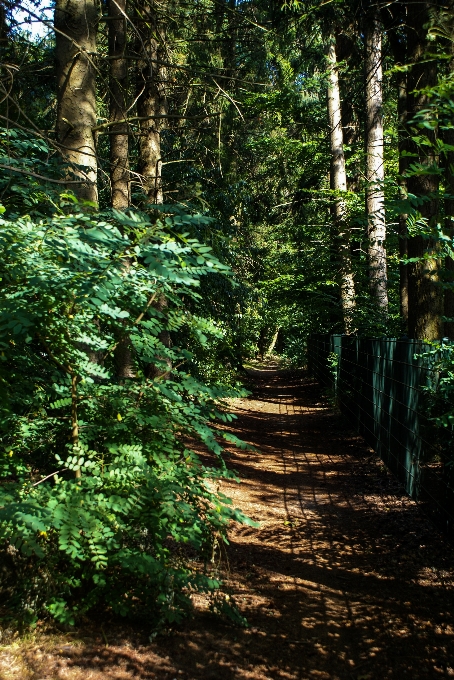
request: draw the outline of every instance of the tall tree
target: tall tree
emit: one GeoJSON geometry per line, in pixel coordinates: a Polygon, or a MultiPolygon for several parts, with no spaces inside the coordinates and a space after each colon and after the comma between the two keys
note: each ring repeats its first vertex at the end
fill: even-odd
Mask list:
{"type": "MultiPolygon", "coordinates": [[[[409,133],[407,125],[408,120],[407,105],[407,44],[406,5],[395,3],[382,10],[382,17],[395,64],[398,68],[395,77],[395,82],[397,101],[397,113],[399,189],[399,195],[402,200],[407,199],[407,180],[406,173],[409,163],[408,151],[409,133]]],[[[408,330],[408,265],[406,261],[408,257],[408,230],[407,223],[408,215],[403,212],[399,214],[398,236],[399,240],[399,289],[400,311],[402,328],[406,333],[408,330]]]]}
{"type": "Polygon", "coordinates": [[[96,67],[97,33],[99,17],[99,5],[97,0],[56,0],[54,22],[56,42],[57,110],[56,134],[63,156],[73,167],[75,174],[81,178],[82,182],[76,192],[81,199],[97,202],[97,162],[96,147],[93,129],[96,125],[97,114],[96,97],[96,67]]]}
{"type": "Polygon", "coordinates": [[[111,201],[114,208],[121,210],[130,206],[129,133],[129,127],[126,121],[127,116],[128,86],[128,61],[126,52],[127,46],[127,0],[108,0],[109,20],[109,53],[110,75],[110,122],[121,121],[110,128],[109,134],[110,146],[110,163],[111,201]]]}
{"type": "Polygon", "coordinates": [[[161,131],[165,124],[165,117],[167,113],[167,100],[165,88],[166,69],[163,63],[163,30],[158,21],[156,9],[150,1],[137,4],[137,49],[139,56],[137,72],[137,110],[140,122],[139,149],[139,172],[142,178],[143,186],[150,202],[158,205],[163,202],[161,141],[161,131]]]}
{"type": "Polygon", "coordinates": [[[382,33],[383,29],[377,7],[372,7],[366,15],[365,38],[366,94],[366,176],[367,180],[366,197],[366,208],[368,220],[368,248],[370,287],[378,308],[383,312],[387,312],[388,306],[387,277],[387,267],[385,243],[386,233],[384,195],[384,156],[383,123],[382,66],[382,33]]]}
{"type": "MultiPolygon", "coordinates": [[[[433,239],[426,240],[422,235],[413,235],[408,240],[408,251],[409,259],[413,260],[409,267],[408,292],[409,311],[408,326],[410,337],[432,340],[439,339],[442,335],[443,294],[439,279],[439,259],[437,255],[437,241],[433,239]]],[[[429,103],[428,88],[435,87],[437,80],[437,66],[435,57],[429,55],[429,43],[427,35],[427,29],[430,22],[430,11],[434,3],[425,2],[418,4],[408,3],[407,24],[407,59],[411,67],[408,74],[408,121],[416,114],[427,107],[429,103]]],[[[409,173],[408,182],[408,192],[424,199],[420,208],[421,216],[427,220],[429,228],[434,227],[438,213],[438,174],[434,170],[436,165],[435,144],[436,131],[428,132],[427,137],[433,144],[423,146],[413,143],[411,151],[417,157],[423,171],[409,173]]]]}
{"type": "MultiPolygon", "coordinates": [[[[406,172],[408,168],[408,158],[405,154],[408,145],[407,122],[408,118],[407,111],[407,74],[405,70],[398,73],[397,86],[398,137],[399,167],[399,184],[400,198],[403,200],[407,198],[407,185],[406,172]]],[[[399,254],[400,258],[399,269],[399,286],[400,312],[404,329],[408,331],[408,265],[406,261],[408,257],[408,228],[407,223],[408,215],[405,213],[399,213],[399,227],[398,231],[399,239],[399,254]]],[[[405,64],[405,56],[400,63],[405,64]]]]}
{"type": "MultiPolygon", "coordinates": [[[[448,197],[444,200],[445,222],[446,232],[451,238],[454,238],[454,131],[451,126],[445,125],[443,132],[443,141],[448,147],[446,154],[445,184],[448,197]]],[[[447,257],[445,261],[447,283],[451,285],[445,289],[444,296],[444,316],[447,319],[444,324],[444,335],[454,341],[454,261],[451,257],[447,257]]],[[[449,49],[451,56],[449,68],[452,75],[454,72],[454,43],[452,39],[454,24],[454,3],[452,0],[448,4],[446,11],[440,18],[442,26],[445,30],[445,33],[449,40],[449,49]]]]}
{"type": "MultiPolygon", "coordinates": [[[[454,261],[451,257],[447,257],[445,263],[447,274],[447,282],[451,286],[445,289],[444,298],[444,315],[446,318],[444,325],[444,335],[454,341],[454,261]]],[[[446,161],[447,166],[446,171],[446,187],[449,197],[445,199],[446,231],[450,238],[454,239],[454,197],[454,167],[454,151],[448,151],[446,161]]],[[[454,148],[454,130],[446,130],[444,136],[445,143],[454,148]]]]}
{"type": "Polygon", "coordinates": [[[343,138],[338,68],[335,38],[331,35],[329,41],[327,53],[328,71],[328,114],[330,134],[331,168],[331,186],[335,193],[334,204],[334,214],[336,229],[336,238],[339,257],[339,281],[345,331],[349,335],[353,330],[353,313],[356,305],[355,296],[355,290],[350,249],[350,231],[345,194],[347,190],[347,182],[343,138]]]}

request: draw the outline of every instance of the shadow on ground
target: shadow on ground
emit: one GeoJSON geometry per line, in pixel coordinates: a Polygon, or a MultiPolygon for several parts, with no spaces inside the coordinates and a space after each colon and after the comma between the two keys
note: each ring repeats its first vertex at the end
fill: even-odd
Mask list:
{"type": "MultiPolygon", "coordinates": [[[[250,373],[255,386],[251,398],[238,401],[235,433],[258,448],[257,452],[231,450],[230,464],[243,479],[243,484],[226,483],[224,489],[245,512],[261,523],[260,528],[234,527],[221,565],[232,596],[249,622],[249,629],[237,628],[209,613],[202,598],[197,599],[194,619],[149,643],[149,631],[122,627],[116,622],[102,630],[82,629],[75,636],[31,643],[21,651],[22,675],[11,675],[0,666],[0,678],[119,680],[158,678],[278,679],[377,680],[392,678],[424,679],[454,677],[453,597],[454,551],[367,447],[323,399],[316,384],[302,374],[255,370],[250,373]]],[[[11,663],[20,661],[11,651],[11,663]]]]}

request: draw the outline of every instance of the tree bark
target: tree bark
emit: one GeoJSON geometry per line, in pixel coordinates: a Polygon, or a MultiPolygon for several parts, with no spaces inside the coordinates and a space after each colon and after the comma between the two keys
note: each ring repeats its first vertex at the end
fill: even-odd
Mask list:
{"type": "MultiPolygon", "coordinates": [[[[126,8],[127,0],[108,0],[109,20],[110,91],[110,121],[124,120],[127,116],[128,78],[128,64],[126,55],[127,43],[126,8]]],[[[111,198],[112,207],[119,210],[124,210],[130,206],[129,138],[127,123],[120,123],[111,128],[110,141],[110,164],[111,198]]]]}
{"type": "MultiPolygon", "coordinates": [[[[445,226],[446,232],[453,240],[454,236],[454,150],[451,150],[446,153],[445,187],[447,192],[452,198],[445,198],[444,206],[445,210],[445,226]]],[[[445,261],[446,281],[451,287],[444,290],[444,315],[447,319],[444,324],[444,335],[454,341],[454,260],[448,256],[445,261]]],[[[443,130],[443,142],[454,148],[454,129],[443,130]]],[[[448,6],[449,10],[449,26],[452,32],[454,25],[454,2],[450,2],[448,6]]],[[[451,52],[450,71],[454,73],[454,43],[451,42],[450,47],[451,52]]]]}
{"type": "Polygon", "coordinates": [[[383,122],[382,69],[382,27],[377,8],[373,8],[366,18],[365,44],[366,48],[366,142],[366,175],[367,179],[366,198],[366,208],[368,219],[368,247],[370,288],[379,310],[387,314],[388,304],[387,281],[387,265],[385,244],[386,232],[384,194],[384,155],[383,122]]]}
{"type": "MultiPolygon", "coordinates": [[[[152,378],[157,378],[172,370],[172,362],[167,358],[161,355],[157,355],[156,359],[163,361],[167,364],[167,368],[164,370],[155,364],[149,364],[147,373],[147,377],[152,378]]],[[[165,294],[160,294],[153,305],[153,307],[164,314],[165,314],[168,308],[168,301],[165,294]]],[[[162,330],[158,335],[159,340],[168,350],[172,345],[170,334],[168,330],[162,330]]]]}
{"type": "MultiPolygon", "coordinates": [[[[138,96],[137,105],[138,115],[149,120],[142,120],[140,124],[139,151],[139,172],[141,176],[144,190],[151,204],[163,204],[161,142],[161,132],[164,125],[161,119],[153,119],[152,116],[162,116],[167,114],[167,101],[165,88],[166,70],[159,64],[163,59],[162,33],[160,34],[156,13],[151,3],[144,2],[138,11],[138,20],[136,25],[140,38],[137,42],[140,57],[138,62],[137,77],[138,96]]],[[[162,330],[157,337],[167,349],[171,347],[171,338],[168,330],[162,330]]],[[[156,378],[167,372],[150,363],[147,377],[156,378]]],[[[165,296],[161,295],[153,306],[164,313],[168,306],[168,302],[165,296]]],[[[171,362],[166,360],[169,372],[171,369],[171,362]]],[[[164,359],[159,355],[157,359],[164,359]]]]}
{"type": "Polygon", "coordinates": [[[328,64],[328,112],[330,137],[332,186],[335,192],[334,205],[334,215],[336,230],[337,249],[339,257],[339,283],[345,330],[346,335],[354,332],[353,323],[353,315],[356,304],[355,299],[355,290],[350,251],[350,229],[348,221],[347,207],[344,195],[347,189],[347,183],[344,150],[343,145],[343,133],[341,115],[341,104],[335,38],[331,36],[328,48],[327,58],[328,64]]]}
{"type": "Polygon", "coordinates": [[[277,327],[270,344],[266,352],[266,356],[271,356],[273,352],[277,342],[279,334],[280,328],[281,327],[277,327]]]}
{"type": "MultiPolygon", "coordinates": [[[[408,90],[406,70],[398,71],[396,79],[397,98],[398,134],[399,166],[399,195],[402,200],[407,199],[407,179],[405,174],[408,167],[408,158],[405,154],[408,149],[409,134],[407,127],[407,94],[408,90]]],[[[382,18],[391,48],[396,66],[404,67],[407,62],[407,48],[406,5],[394,4],[388,6],[382,10],[382,18]]],[[[408,265],[402,261],[408,259],[408,237],[407,214],[401,213],[399,217],[399,224],[398,228],[400,261],[399,266],[399,287],[400,309],[403,331],[408,333],[408,265]]]]}
{"type": "Polygon", "coordinates": [[[147,119],[140,122],[139,151],[139,172],[142,178],[144,190],[151,204],[163,204],[162,171],[161,144],[161,131],[164,125],[161,119],[155,119],[151,117],[167,115],[167,102],[165,90],[165,69],[159,65],[162,55],[161,35],[159,36],[156,14],[150,3],[145,3],[141,6],[137,26],[140,37],[138,43],[139,55],[137,84],[138,90],[137,110],[139,116],[147,119]]]}
{"type": "MultiPolygon", "coordinates": [[[[408,159],[403,152],[407,150],[407,138],[408,136],[406,127],[407,123],[407,74],[404,72],[399,74],[397,85],[398,91],[398,100],[397,104],[399,125],[398,136],[399,162],[399,192],[401,200],[407,199],[407,182],[405,174],[408,167],[408,159]]],[[[405,331],[408,331],[408,265],[404,262],[408,257],[408,239],[407,214],[401,213],[399,216],[399,225],[398,229],[399,241],[399,257],[400,255],[399,273],[400,311],[405,331]]]]}
{"type": "Polygon", "coordinates": [[[56,0],[54,19],[56,42],[57,108],[56,135],[64,158],[72,167],[72,172],[84,181],[74,192],[81,199],[97,202],[97,161],[95,140],[93,130],[96,124],[97,109],[96,104],[96,74],[95,70],[96,50],[96,39],[99,16],[98,0],[56,0]]]}
{"type": "MultiPolygon", "coordinates": [[[[444,324],[444,335],[454,341],[454,261],[451,257],[447,257],[445,261],[446,275],[446,281],[451,287],[444,290],[444,315],[447,319],[444,324]]],[[[454,196],[454,151],[448,151],[446,159],[446,189],[450,196],[454,196]]],[[[454,237],[454,198],[445,198],[445,226],[447,234],[453,239],[454,237]]],[[[454,130],[446,130],[444,136],[445,143],[454,146],[454,130]]]]}
{"type": "MultiPolygon", "coordinates": [[[[417,260],[409,265],[408,278],[408,325],[410,337],[433,340],[441,338],[443,331],[442,321],[443,301],[442,289],[439,280],[439,261],[436,241],[431,239],[427,240],[419,235],[408,237],[408,256],[417,260]]],[[[437,81],[436,62],[425,59],[426,52],[430,52],[427,36],[427,25],[430,19],[429,10],[433,5],[426,2],[419,4],[409,4],[407,17],[408,35],[408,48],[407,61],[412,65],[408,74],[408,121],[419,111],[428,106],[428,97],[424,89],[434,86],[437,81]]],[[[435,225],[438,212],[438,201],[435,195],[438,189],[438,176],[434,174],[419,174],[408,177],[408,192],[427,199],[420,207],[421,215],[427,219],[429,228],[435,225]]],[[[413,153],[417,154],[420,163],[428,167],[436,162],[435,150],[429,146],[418,146],[411,141],[409,147],[413,153]]],[[[435,142],[435,133],[425,131],[431,142],[435,142]]]]}
{"type": "Polygon", "coordinates": [[[0,6],[0,43],[3,47],[8,41],[9,29],[8,24],[6,18],[6,9],[2,3],[0,6]]]}

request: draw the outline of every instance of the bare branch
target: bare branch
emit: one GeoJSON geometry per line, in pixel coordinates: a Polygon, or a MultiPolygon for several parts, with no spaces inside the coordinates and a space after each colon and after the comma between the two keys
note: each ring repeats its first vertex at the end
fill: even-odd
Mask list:
{"type": "Polygon", "coordinates": [[[219,116],[219,112],[195,116],[175,114],[164,114],[148,116],[136,116],[104,123],[92,128],[93,131],[97,131],[121,124],[138,121],[143,121],[155,119],[176,119],[203,120],[207,118],[219,116]]]}
{"type": "Polygon", "coordinates": [[[41,180],[53,183],[62,185],[77,184],[82,184],[85,182],[81,180],[59,180],[51,178],[32,172],[32,171],[16,168],[8,165],[0,164],[0,168],[25,175],[34,177],[41,180]]]}
{"type": "Polygon", "coordinates": [[[58,470],[48,475],[32,485],[32,487],[35,487],[48,479],[60,473],[61,472],[68,470],[70,468],[64,468],[60,470],[58,470]]]}

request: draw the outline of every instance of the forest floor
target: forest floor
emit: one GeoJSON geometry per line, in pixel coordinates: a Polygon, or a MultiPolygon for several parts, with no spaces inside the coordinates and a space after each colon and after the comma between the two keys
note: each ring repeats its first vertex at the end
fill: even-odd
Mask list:
{"type": "Polygon", "coordinates": [[[147,632],[115,624],[81,628],[73,633],[44,633],[3,646],[0,651],[0,679],[5,680],[88,680],[177,679],[262,680],[269,679],[345,680],[424,679],[454,677],[454,547],[438,532],[361,439],[324,400],[317,385],[304,374],[273,370],[250,370],[253,395],[234,404],[238,418],[233,431],[259,449],[255,451],[231,450],[230,464],[242,477],[242,484],[225,483],[223,489],[245,513],[261,523],[259,528],[235,527],[230,531],[230,543],[221,565],[231,593],[250,627],[238,628],[209,612],[207,600],[196,598],[194,618],[149,642],[147,632]]]}

